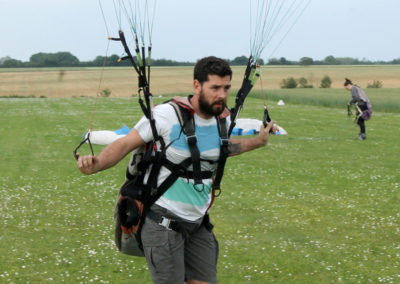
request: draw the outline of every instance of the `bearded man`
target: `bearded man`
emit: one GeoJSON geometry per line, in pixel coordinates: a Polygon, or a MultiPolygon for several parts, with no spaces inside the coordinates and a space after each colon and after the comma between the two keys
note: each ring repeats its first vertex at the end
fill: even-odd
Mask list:
{"type": "MultiPolygon", "coordinates": [[[[224,60],[211,56],[200,60],[195,64],[193,86],[194,94],[179,100],[191,110],[193,117],[197,147],[200,154],[200,164],[202,183],[200,188],[193,182],[194,170],[193,166],[187,169],[188,174],[192,170],[192,175],[180,176],[152,206],[141,230],[141,236],[144,252],[152,278],[154,283],[187,283],[196,284],[217,282],[218,243],[215,237],[209,220],[208,213],[212,203],[212,183],[220,155],[220,148],[221,144],[219,119],[225,119],[224,127],[229,128],[229,112],[226,107],[229,91],[231,87],[232,71],[228,63],[224,60]],[[180,230],[175,230],[170,223],[179,224],[180,230]]],[[[109,168],[115,165],[129,153],[153,140],[153,134],[149,120],[144,116],[135,126],[129,134],[106,147],[98,156],[79,156],[77,164],[81,172],[85,174],[92,174],[109,168]]],[[[187,138],[182,133],[182,127],[174,107],[167,103],[154,107],[152,111],[158,133],[168,147],[166,151],[166,158],[173,163],[177,164],[191,156],[187,138]]],[[[270,122],[266,127],[262,126],[257,137],[242,139],[230,139],[228,148],[229,156],[237,155],[266,145],[274,122],[270,122]]],[[[167,168],[161,167],[158,177],[158,185],[170,174],[167,168]]]]}

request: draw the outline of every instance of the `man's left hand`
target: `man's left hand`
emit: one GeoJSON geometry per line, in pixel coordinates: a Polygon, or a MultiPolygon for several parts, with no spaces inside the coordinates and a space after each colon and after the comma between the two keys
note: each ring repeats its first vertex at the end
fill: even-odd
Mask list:
{"type": "Polygon", "coordinates": [[[270,132],[271,132],[275,134],[278,129],[277,125],[275,124],[273,120],[271,120],[267,125],[265,128],[263,124],[260,128],[259,137],[259,138],[262,145],[266,145],[268,142],[270,132]]]}

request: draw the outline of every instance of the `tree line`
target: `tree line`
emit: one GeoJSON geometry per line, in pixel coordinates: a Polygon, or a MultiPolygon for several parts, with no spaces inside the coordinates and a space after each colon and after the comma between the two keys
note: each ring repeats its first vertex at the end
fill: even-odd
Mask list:
{"type": "Polygon", "coordinates": [[[290,61],[283,57],[279,58],[280,59],[275,58],[269,59],[267,65],[300,65],[304,66],[317,65],[363,65],[386,64],[400,64],[400,58],[389,61],[372,61],[365,59],[361,60],[357,58],[347,57],[335,57],[331,55],[326,57],[322,60],[314,60],[310,57],[303,57],[298,61],[290,61]]]}
{"type": "MultiPolygon", "coordinates": [[[[56,53],[38,53],[31,56],[28,62],[24,62],[7,56],[0,58],[0,67],[5,68],[36,67],[100,67],[104,65],[107,66],[132,66],[128,59],[119,63],[119,56],[115,54],[107,57],[101,56],[97,56],[93,61],[81,61],[75,56],[69,52],[58,52],[56,53]]],[[[373,64],[400,64],[400,58],[389,61],[371,61],[364,59],[360,60],[356,58],[328,56],[322,60],[314,60],[310,57],[303,57],[298,61],[291,61],[283,57],[279,58],[272,58],[265,62],[262,59],[259,63],[262,65],[301,65],[305,66],[314,65],[350,65],[373,64]]],[[[151,59],[151,66],[193,66],[196,62],[183,62],[166,59],[151,59]]],[[[238,56],[232,60],[227,59],[230,65],[237,66],[247,65],[248,57],[244,56],[238,56]]]]}

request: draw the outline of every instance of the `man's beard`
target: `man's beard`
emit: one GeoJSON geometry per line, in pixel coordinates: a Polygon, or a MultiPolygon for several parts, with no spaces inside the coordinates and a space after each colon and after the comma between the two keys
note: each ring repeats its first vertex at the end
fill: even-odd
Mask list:
{"type": "Polygon", "coordinates": [[[200,92],[199,101],[199,105],[200,111],[208,115],[213,116],[219,116],[224,110],[226,106],[225,102],[221,101],[218,101],[212,104],[209,104],[206,100],[203,91],[200,92]],[[218,104],[221,103],[223,104],[222,107],[212,107],[216,104],[218,104]]]}

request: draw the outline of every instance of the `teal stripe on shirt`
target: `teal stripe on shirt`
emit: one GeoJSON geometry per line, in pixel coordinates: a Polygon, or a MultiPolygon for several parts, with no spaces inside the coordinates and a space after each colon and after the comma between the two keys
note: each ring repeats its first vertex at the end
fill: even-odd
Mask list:
{"type": "MultiPolygon", "coordinates": [[[[211,191],[211,183],[204,185],[204,190],[200,192],[196,191],[193,183],[188,183],[185,179],[178,178],[178,180],[164,193],[163,197],[169,200],[177,202],[181,202],[186,204],[190,204],[196,206],[202,206],[209,201],[209,195],[211,191]]],[[[196,187],[201,191],[201,185],[196,187]]]]}
{"type": "MultiPolygon", "coordinates": [[[[195,132],[198,138],[197,146],[200,152],[216,149],[220,149],[220,144],[218,128],[216,124],[210,126],[195,126],[195,132]]],[[[176,140],[179,136],[179,139],[174,142],[171,146],[177,149],[189,151],[189,149],[185,139],[185,135],[182,133],[181,135],[181,127],[178,123],[172,127],[170,135],[170,141],[176,140]]]]}

